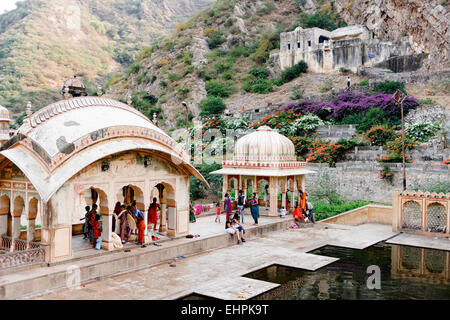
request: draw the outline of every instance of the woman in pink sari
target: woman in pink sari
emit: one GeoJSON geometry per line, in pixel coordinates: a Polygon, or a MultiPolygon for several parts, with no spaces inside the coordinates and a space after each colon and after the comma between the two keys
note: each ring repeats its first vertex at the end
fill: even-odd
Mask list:
{"type": "Polygon", "coordinates": [[[226,193],[225,196],[224,205],[224,209],[226,212],[226,219],[228,220],[229,215],[232,213],[232,204],[228,193],[226,193]]]}

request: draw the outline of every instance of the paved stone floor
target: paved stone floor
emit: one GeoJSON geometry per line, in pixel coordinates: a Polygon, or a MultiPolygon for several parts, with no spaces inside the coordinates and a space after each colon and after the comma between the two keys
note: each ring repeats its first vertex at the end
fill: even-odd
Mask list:
{"type": "MultiPolygon", "coordinates": [[[[26,299],[113,299],[175,299],[195,292],[223,299],[247,299],[270,289],[271,285],[263,282],[246,281],[242,276],[252,271],[274,264],[282,264],[310,270],[315,270],[335,261],[337,259],[305,253],[311,250],[329,244],[360,249],[395,236],[390,226],[367,224],[359,226],[349,226],[325,224],[319,223],[310,228],[287,230],[269,233],[252,239],[241,245],[234,245],[143,268],[139,270],[103,278],[92,282],[83,284],[78,290],[62,289],[32,297],[26,299]]],[[[214,223],[214,216],[198,219],[197,223],[192,225],[191,233],[205,234],[217,232],[224,232],[224,225],[214,223]]],[[[279,218],[264,218],[260,220],[272,221],[279,218]]]]}
{"type": "Polygon", "coordinates": [[[450,251],[450,238],[426,237],[426,236],[410,234],[401,234],[385,242],[389,243],[401,245],[421,247],[424,248],[436,249],[441,250],[450,251]]]}

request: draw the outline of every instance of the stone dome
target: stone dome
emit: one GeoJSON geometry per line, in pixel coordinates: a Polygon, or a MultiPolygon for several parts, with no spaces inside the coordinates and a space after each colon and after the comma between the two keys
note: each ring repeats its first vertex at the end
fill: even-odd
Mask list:
{"type": "Polygon", "coordinates": [[[9,110],[6,108],[0,105],[0,121],[10,121],[10,117],[9,110]]]}
{"type": "Polygon", "coordinates": [[[276,131],[267,126],[262,126],[255,131],[239,139],[236,143],[234,161],[255,162],[285,162],[296,161],[295,148],[293,142],[286,137],[280,134],[276,131]]]}

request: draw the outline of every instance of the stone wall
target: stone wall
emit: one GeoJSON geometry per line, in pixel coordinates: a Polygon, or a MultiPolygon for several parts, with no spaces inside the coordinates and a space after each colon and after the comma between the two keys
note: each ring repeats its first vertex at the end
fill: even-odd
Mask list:
{"type": "MultiPolygon", "coordinates": [[[[328,173],[330,179],[337,187],[338,192],[346,198],[350,200],[367,200],[381,203],[392,204],[392,191],[402,189],[402,164],[386,164],[394,174],[394,179],[392,185],[378,177],[381,165],[375,162],[366,163],[366,162],[355,161],[353,162],[347,162],[337,163],[335,168],[329,168],[327,164],[316,164],[308,163],[306,168],[317,172],[317,175],[310,175],[306,181],[306,190],[310,190],[315,188],[315,183],[323,173],[328,173]]],[[[414,164],[406,164],[407,188],[411,189],[415,186],[431,180],[449,181],[450,177],[450,170],[448,165],[414,164]]]]}

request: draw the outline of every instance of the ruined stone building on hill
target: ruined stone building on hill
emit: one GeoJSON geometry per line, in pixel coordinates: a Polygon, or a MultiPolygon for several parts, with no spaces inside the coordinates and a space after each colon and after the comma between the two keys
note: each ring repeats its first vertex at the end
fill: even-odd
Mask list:
{"type": "Polygon", "coordinates": [[[412,71],[419,69],[425,54],[417,54],[411,47],[408,37],[403,37],[398,41],[391,41],[385,42],[374,38],[373,33],[363,26],[359,25],[354,25],[330,31],[317,28],[304,29],[300,27],[291,32],[281,33],[280,46],[280,62],[282,70],[292,66],[303,60],[308,64],[308,68],[311,72],[322,73],[330,72],[344,68],[356,72],[359,67],[371,67],[388,68],[395,72],[412,71]]]}

